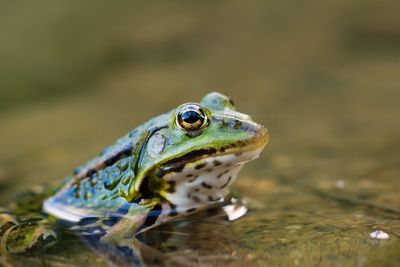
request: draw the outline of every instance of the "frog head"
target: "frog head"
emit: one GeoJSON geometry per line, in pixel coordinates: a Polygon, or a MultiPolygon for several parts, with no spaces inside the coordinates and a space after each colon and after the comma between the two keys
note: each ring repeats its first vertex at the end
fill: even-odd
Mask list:
{"type": "Polygon", "coordinates": [[[162,119],[167,121],[164,127],[157,130],[149,137],[139,163],[139,178],[132,188],[132,192],[146,192],[150,195],[160,195],[179,209],[184,210],[200,209],[214,203],[222,202],[228,193],[230,185],[234,182],[238,173],[244,164],[258,157],[267,143],[269,138],[268,130],[253,120],[250,116],[236,111],[231,99],[217,92],[208,94],[198,103],[191,102],[181,105],[162,119]]]}

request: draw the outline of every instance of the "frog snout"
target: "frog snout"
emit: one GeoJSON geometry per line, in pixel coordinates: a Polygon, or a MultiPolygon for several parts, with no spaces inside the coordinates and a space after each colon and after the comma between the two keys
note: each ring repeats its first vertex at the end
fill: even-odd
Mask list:
{"type": "Polygon", "coordinates": [[[233,130],[244,131],[251,135],[249,139],[256,143],[260,143],[260,145],[264,145],[268,143],[269,137],[269,133],[267,129],[262,125],[253,121],[243,121],[235,119],[234,119],[230,121],[229,127],[233,130]]]}

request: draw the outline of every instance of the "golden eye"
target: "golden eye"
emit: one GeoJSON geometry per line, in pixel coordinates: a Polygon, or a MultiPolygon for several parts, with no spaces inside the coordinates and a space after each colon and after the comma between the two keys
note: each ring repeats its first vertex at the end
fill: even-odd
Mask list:
{"type": "Polygon", "coordinates": [[[195,131],[204,128],[208,123],[208,119],[206,114],[203,108],[199,105],[195,103],[188,103],[190,104],[185,104],[179,107],[177,112],[176,115],[175,122],[178,127],[179,128],[188,131],[195,131]]]}

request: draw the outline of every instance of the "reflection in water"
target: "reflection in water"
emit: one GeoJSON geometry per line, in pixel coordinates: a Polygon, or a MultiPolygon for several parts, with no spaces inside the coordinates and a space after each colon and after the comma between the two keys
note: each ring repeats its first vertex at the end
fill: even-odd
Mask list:
{"type": "Polygon", "coordinates": [[[102,257],[104,261],[113,266],[132,266],[133,264],[151,266],[192,266],[195,264],[214,264],[221,263],[232,260],[232,254],[223,252],[224,249],[207,248],[207,246],[197,246],[203,242],[207,241],[212,242],[218,247],[225,246],[230,243],[235,242],[235,237],[229,228],[225,227],[222,238],[220,233],[215,235],[215,229],[212,229],[212,225],[227,225],[228,215],[219,208],[214,208],[195,215],[188,219],[164,225],[152,230],[146,231],[136,236],[126,236],[115,239],[110,239],[105,236],[98,236],[94,235],[84,236],[80,238],[97,254],[102,257]],[[201,218],[208,218],[207,224],[196,224],[196,220],[201,218]]]}
{"type": "Polygon", "coordinates": [[[377,231],[373,231],[375,232],[370,233],[370,237],[372,238],[379,239],[388,239],[389,237],[389,235],[383,231],[379,230],[377,231]]]}
{"type": "MultiPolygon", "coordinates": [[[[188,253],[189,244],[196,235],[199,235],[199,231],[207,233],[213,233],[207,229],[187,226],[192,222],[201,218],[208,218],[209,222],[206,227],[212,227],[213,223],[220,224],[235,220],[243,216],[247,209],[240,200],[234,199],[222,206],[219,205],[211,209],[205,210],[193,215],[189,220],[181,220],[180,222],[163,225],[154,230],[150,230],[134,235],[131,233],[122,236],[118,231],[116,236],[107,233],[104,235],[80,235],[80,237],[93,251],[104,259],[104,261],[114,266],[150,265],[171,266],[191,266],[207,260],[213,262],[219,258],[219,251],[214,251],[218,254],[211,253],[205,256],[193,254],[194,248],[191,253],[188,253]],[[185,227],[189,227],[190,233],[185,233],[185,227]],[[179,252],[184,248],[183,254],[179,252]]],[[[226,235],[234,239],[234,236],[227,230],[226,235]]],[[[207,239],[212,240],[219,237],[210,235],[207,239]]],[[[127,221],[122,224],[133,224],[136,222],[127,221]]],[[[230,258],[229,255],[225,255],[226,260],[230,258]]]]}
{"type": "MultiPolygon", "coordinates": [[[[225,227],[234,216],[238,217],[237,211],[246,210],[240,201],[235,200],[225,206],[216,206],[193,215],[186,219],[182,219],[139,234],[115,232],[101,232],[96,227],[92,228],[88,227],[83,228],[77,225],[70,225],[69,230],[56,229],[46,224],[41,225],[40,222],[26,224],[29,231],[36,231],[43,234],[46,227],[46,231],[44,239],[50,237],[49,230],[58,240],[58,244],[49,250],[44,246],[35,248],[31,250],[16,250],[9,246],[14,243],[19,244],[18,240],[5,237],[2,239],[9,251],[3,251],[1,261],[5,266],[14,265],[36,264],[46,266],[56,266],[66,264],[95,266],[101,262],[111,266],[193,266],[193,264],[210,263],[216,263],[234,259],[232,254],[223,251],[229,248],[225,245],[235,242],[235,236],[229,227],[225,227]],[[207,246],[200,245],[207,240],[225,248],[209,250],[207,246]],[[212,225],[220,226],[225,238],[221,238],[212,225]],[[66,255],[74,250],[80,251],[73,259],[69,259],[66,255]],[[207,218],[205,222],[197,223],[203,219],[207,218]],[[233,210],[227,213],[226,210],[233,210]]],[[[118,221],[123,224],[135,225],[135,221],[118,221]]],[[[25,224],[20,224],[18,228],[24,227],[25,224]]]]}

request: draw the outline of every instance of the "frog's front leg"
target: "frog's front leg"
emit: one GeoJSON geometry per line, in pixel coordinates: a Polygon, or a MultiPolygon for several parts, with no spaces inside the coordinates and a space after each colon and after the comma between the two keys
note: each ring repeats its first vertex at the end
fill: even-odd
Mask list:
{"type": "Polygon", "coordinates": [[[107,218],[102,220],[103,225],[111,225],[104,236],[101,237],[101,241],[111,243],[115,243],[120,244],[121,240],[123,240],[135,237],[136,235],[140,233],[156,226],[164,222],[166,213],[170,211],[171,207],[169,204],[158,199],[153,199],[139,205],[132,205],[127,211],[125,215],[121,217],[113,223],[110,223],[107,218]]]}
{"type": "Polygon", "coordinates": [[[133,208],[123,217],[118,220],[104,235],[97,239],[89,236],[83,238],[95,252],[101,256],[108,262],[115,266],[140,266],[151,263],[160,263],[169,262],[174,266],[180,266],[188,263],[186,259],[177,258],[173,258],[150,246],[141,241],[140,234],[165,222],[170,221],[182,215],[175,212],[175,207],[166,202],[159,202],[154,200],[140,210],[133,208]]]}
{"type": "Polygon", "coordinates": [[[81,237],[86,244],[107,262],[114,266],[142,266],[149,256],[154,259],[161,256],[160,252],[150,247],[139,241],[136,237],[137,234],[146,230],[159,224],[157,221],[163,211],[162,206],[164,206],[155,200],[142,206],[132,206],[124,216],[116,219],[114,218],[104,218],[100,220],[104,227],[108,227],[104,235],[82,235],[81,237]],[[146,255],[146,259],[142,258],[146,255]]]}

